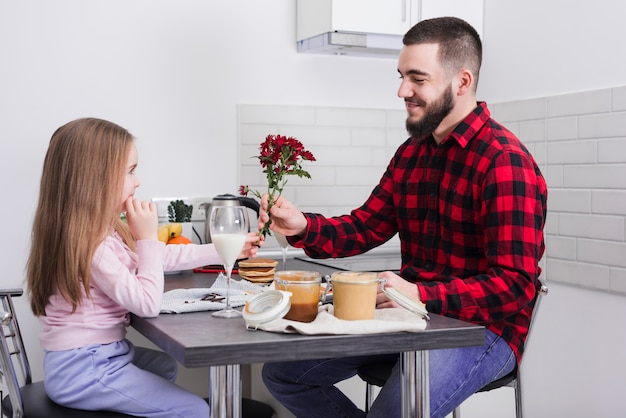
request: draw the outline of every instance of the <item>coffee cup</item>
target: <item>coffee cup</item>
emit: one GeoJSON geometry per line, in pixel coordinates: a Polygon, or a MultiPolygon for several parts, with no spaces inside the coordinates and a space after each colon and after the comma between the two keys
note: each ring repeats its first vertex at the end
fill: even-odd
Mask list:
{"type": "Polygon", "coordinates": [[[319,272],[290,270],[286,271],[277,271],[274,276],[274,280],[276,289],[286,291],[291,293],[291,306],[284,318],[287,319],[302,322],[311,322],[317,317],[320,297],[321,276],[319,272]]]}
{"type": "Polygon", "coordinates": [[[329,286],[332,286],[334,315],[337,319],[350,320],[356,320],[373,319],[375,314],[376,304],[376,297],[379,285],[386,281],[378,277],[378,273],[370,272],[343,271],[341,272],[336,272],[331,275],[329,286]]]}

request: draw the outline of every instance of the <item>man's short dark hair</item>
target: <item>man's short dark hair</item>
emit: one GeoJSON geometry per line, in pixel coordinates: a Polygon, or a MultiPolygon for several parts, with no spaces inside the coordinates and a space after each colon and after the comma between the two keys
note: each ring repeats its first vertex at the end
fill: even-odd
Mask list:
{"type": "Polygon", "coordinates": [[[477,84],[482,58],[482,43],[476,30],[468,23],[462,19],[454,17],[440,17],[421,21],[412,27],[403,37],[403,43],[407,46],[417,44],[431,43],[439,45],[439,59],[446,72],[450,76],[465,68],[469,69],[473,74],[475,79],[474,88],[477,84]]]}

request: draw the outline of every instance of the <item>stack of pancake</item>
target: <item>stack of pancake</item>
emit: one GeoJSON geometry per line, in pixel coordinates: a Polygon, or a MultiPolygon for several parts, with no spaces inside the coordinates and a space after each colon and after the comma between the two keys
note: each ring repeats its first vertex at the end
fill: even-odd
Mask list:
{"type": "Polygon", "coordinates": [[[238,263],[238,274],[243,278],[251,282],[258,283],[268,283],[273,281],[276,266],[278,265],[278,261],[266,258],[255,258],[253,259],[240,260],[238,263]]]}

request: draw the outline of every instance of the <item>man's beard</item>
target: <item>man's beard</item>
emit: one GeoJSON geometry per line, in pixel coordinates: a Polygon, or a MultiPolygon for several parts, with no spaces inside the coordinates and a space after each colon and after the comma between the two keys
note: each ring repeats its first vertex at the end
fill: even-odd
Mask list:
{"type": "Polygon", "coordinates": [[[406,127],[407,131],[411,137],[419,138],[425,135],[431,134],[441,123],[454,107],[452,91],[451,88],[446,89],[439,99],[423,107],[426,113],[418,120],[412,121],[410,116],[406,118],[406,127]]]}

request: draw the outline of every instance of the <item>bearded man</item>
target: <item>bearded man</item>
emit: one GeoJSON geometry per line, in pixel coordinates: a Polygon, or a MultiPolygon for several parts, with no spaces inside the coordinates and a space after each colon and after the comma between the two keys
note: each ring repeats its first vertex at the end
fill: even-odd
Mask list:
{"type": "MultiPolygon", "coordinates": [[[[445,417],[467,398],[487,384],[513,371],[520,363],[539,287],[540,261],[545,249],[543,229],[546,216],[547,192],[545,181],[532,155],[515,135],[491,118],[487,105],[476,100],[476,90],[482,58],[482,44],[476,30],[460,18],[444,17],[419,22],[405,34],[397,68],[401,79],[398,96],[405,101],[407,113],[406,127],[410,137],[399,147],[378,184],[364,204],[347,215],[329,218],[319,214],[303,213],[281,196],[271,209],[272,230],[287,236],[291,245],[305,249],[306,254],[315,258],[344,257],[363,253],[399,234],[402,262],[400,275],[385,271],[379,275],[386,279],[385,287],[394,287],[424,302],[428,311],[486,326],[486,337],[484,346],[434,350],[429,352],[430,409],[432,417],[445,417]]],[[[371,407],[368,417],[400,417],[400,382],[398,364],[399,354],[299,361],[265,364],[262,377],[271,394],[298,417],[362,417],[366,415],[335,386],[337,382],[354,376],[361,365],[373,363],[396,363],[391,375],[371,407]]],[[[377,296],[377,308],[398,307],[382,291],[377,296]]],[[[267,221],[267,196],[263,196],[259,226],[267,221]]]]}

